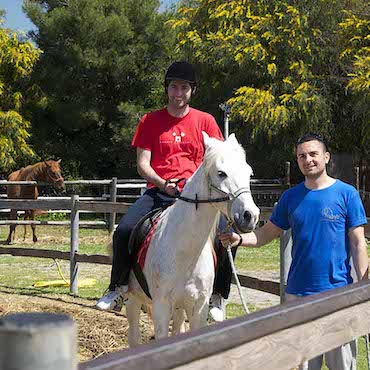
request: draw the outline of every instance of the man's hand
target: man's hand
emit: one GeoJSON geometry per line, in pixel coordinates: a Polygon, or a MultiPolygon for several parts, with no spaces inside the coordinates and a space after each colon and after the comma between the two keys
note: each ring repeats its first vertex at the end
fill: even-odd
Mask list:
{"type": "Polygon", "coordinates": [[[179,194],[179,190],[177,184],[178,179],[168,179],[165,183],[163,189],[164,192],[171,196],[176,196],[179,194]]]}
{"type": "Polygon", "coordinates": [[[250,247],[260,247],[270,242],[281,234],[282,230],[277,226],[270,221],[267,221],[264,226],[261,227],[252,232],[244,233],[240,235],[234,232],[222,232],[219,236],[219,238],[224,248],[228,248],[230,242],[232,248],[233,247],[243,246],[250,247]]]}
{"type": "Polygon", "coordinates": [[[241,244],[242,240],[242,236],[234,232],[223,232],[225,233],[220,233],[218,236],[224,248],[228,248],[229,246],[233,247],[238,246],[241,244]]]}

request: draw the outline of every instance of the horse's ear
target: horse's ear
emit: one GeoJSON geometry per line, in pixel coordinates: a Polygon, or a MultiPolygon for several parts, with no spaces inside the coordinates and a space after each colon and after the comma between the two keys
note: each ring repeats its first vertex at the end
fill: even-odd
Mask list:
{"type": "Polygon", "coordinates": [[[61,160],[60,158],[57,162],[59,164],[60,164],[61,160]]]}
{"type": "Polygon", "coordinates": [[[235,134],[233,132],[232,135],[231,133],[227,139],[227,141],[228,141],[234,144],[239,144],[237,139],[236,138],[235,134]]]}
{"type": "Polygon", "coordinates": [[[202,131],[204,142],[206,148],[210,146],[211,142],[211,138],[209,136],[206,132],[202,131]]]}

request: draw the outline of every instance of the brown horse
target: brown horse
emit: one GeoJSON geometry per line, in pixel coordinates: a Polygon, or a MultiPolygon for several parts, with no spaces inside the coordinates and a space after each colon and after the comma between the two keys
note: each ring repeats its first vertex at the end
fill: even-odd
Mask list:
{"type": "MultiPolygon", "coordinates": [[[[64,180],[61,174],[60,164],[61,160],[56,161],[51,160],[40,162],[20,169],[10,174],[7,181],[33,181],[49,183],[59,192],[65,190],[64,180]]],[[[37,199],[39,193],[36,185],[8,185],[7,190],[7,199],[37,199]]],[[[35,210],[26,210],[25,213],[24,219],[34,220],[35,210]]],[[[15,233],[16,225],[10,225],[10,231],[6,243],[10,244],[12,240],[12,234],[15,233]]],[[[17,209],[12,209],[10,213],[10,220],[17,220],[17,209]]],[[[35,225],[31,225],[33,234],[33,242],[38,241],[35,233],[35,225]]],[[[24,237],[26,236],[26,231],[24,237]]]]}

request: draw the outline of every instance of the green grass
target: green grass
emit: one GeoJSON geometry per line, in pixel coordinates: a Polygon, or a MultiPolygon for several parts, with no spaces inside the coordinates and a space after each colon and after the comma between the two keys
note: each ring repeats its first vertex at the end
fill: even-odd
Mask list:
{"type": "MultiPolygon", "coordinates": [[[[11,287],[15,293],[38,295],[39,294],[69,294],[69,287],[59,287],[39,288],[31,287],[35,282],[42,281],[58,280],[61,279],[56,263],[51,259],[24,257],[15,257],[7,255],[0,255],[0,287],[11,287]]],[[[23,242],[23,227],[18,227],[16,243],[10,247],[22,248],[21,247],[63,251],[70,251],[70,233],[69,228],[65,227],[43,226],[39,226],[35,229],[39,240],[35,245],[31,240],[31,229],[28,230],[28,236],[25,242],[23,242]]],[[[94,278],[97,280],[96,285],[89,287],[79,287],[78,295],[83,298],[98,299],[108,286],[110,274],[110,266],[81,263],[79,266],[79,281],[82,282],[86,278],[94,278]]],[[[110,239],[106,230],[80,229],[79,234],[79,252],[85,254],[107,254],[106,245],[110,239]]],[[[69,281],[69,261],[58,261],[63,275],[69,281]]],[[[0,227],[0,240],[5,240],[9,229],[5,227],[0,227]]]]}
{"type": "Polygon", "coordinates": [[[235,262],[236,269],[239,271],[261,271],[272,270],[279,271],[279,262],[280,258],[279,245],[280,245],[279,240],[275,240],[270,243],[260,248],[248,248],[242,247],[238,248],[237,255],[235,262]]]}

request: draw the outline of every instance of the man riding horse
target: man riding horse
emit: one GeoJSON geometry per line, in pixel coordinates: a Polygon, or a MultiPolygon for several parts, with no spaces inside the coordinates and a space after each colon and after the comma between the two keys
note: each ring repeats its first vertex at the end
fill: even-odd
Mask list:
{"type": "MultiPolygon", "coordinates": [[[[151,210],[158,208],[164,208],[172,204],[176,199],[176,195],[182,190],[183,184],[176,181],[183,178],[188,179],[195,172],[202,162],[204,154],[203,131],[211,137],[223,140],[222,134],[213,116],[207,113],[189,107],[190,100],[197,89],[195,71],[192,65],[184,60],[172,64],[166,72],[164,84],[168,102],[165,108],[145,114],[140,121],[132,142],[137,151],[137,165],[139,174],[148,181],[148,189],[141,198],[136,201],[121,220],[113,236],[113,260],[109,290],[97,303],[97,308],[104,310],[111,310],[123,304],[125,294],[128,290],[129,273],[131,268],[128,244],[132,230],[138,221],[151,210]]],[[[214,291],[211,300],[210,316],[216,321],[223,321],[225,314],[225,308],[224,299],[228,298],[232,274],[230,264],[223,250],[220,246],[217,251],[224,254],[219,256],[214,291]]]]}

